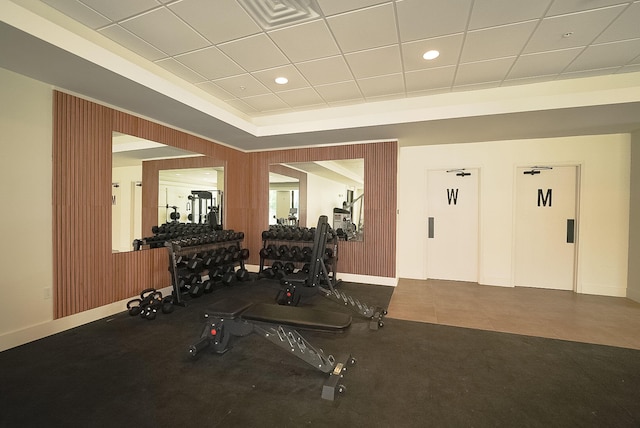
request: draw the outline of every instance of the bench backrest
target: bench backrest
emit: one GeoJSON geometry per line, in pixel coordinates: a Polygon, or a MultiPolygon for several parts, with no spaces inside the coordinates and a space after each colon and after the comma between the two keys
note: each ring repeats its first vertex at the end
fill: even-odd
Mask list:
{"type": "Polygon", "coordinates": [[[322,266],[326,245],[329,228],[328,217],[322,214],[319,218],[315,233],[309,268],[309,276],[307,286],[319,286],[323,273],[322,266]]]}

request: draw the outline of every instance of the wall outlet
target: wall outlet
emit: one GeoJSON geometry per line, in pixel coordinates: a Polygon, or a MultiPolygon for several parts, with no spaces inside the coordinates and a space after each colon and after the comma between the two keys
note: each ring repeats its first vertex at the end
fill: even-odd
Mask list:
{"type": "Polygon", "coordinates": [[[51,287],[47,287],[45,288],[44,289],[44,299],[51,299],[52,297],[52,289],[51,287]]]}

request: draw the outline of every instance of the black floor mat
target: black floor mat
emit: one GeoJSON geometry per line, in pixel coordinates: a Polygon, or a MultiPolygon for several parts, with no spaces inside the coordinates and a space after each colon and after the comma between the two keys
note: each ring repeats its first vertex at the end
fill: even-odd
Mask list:
{"type": "MultiPolygon", "coordinates": [[[[221,356],[205,352],[196,359],[189,359],[186,348],[197,339],[203,325],[201,315],[207,305],[226,295],[261,302],[274,303],[279,284],[265,279],[220,289],[152,321],[129,316],[126,312],[0,353],[0,427],[109,427],[124,426],[147,427],[201,426],[216,427],[294,427],[307,426],[358,427],[538,427],[594,426],[640,427],[640,351],[390,319],[377,331],[368,330],[368,321],[353,313],[353,324],[345,334],[303,332],[304,337],[327,353],[349,352],[358,359],[343,381],[348,390],[334,402],[319,398],[326,375],[255,335],[239,339],[231,350],[221,356]]],[[[369,304],[387,306],[393,291],[391,287],[344,283],[341,287],[369,304]]],[[[302,305],[334,311],[351,311],[317,295],[302,305]]]]}

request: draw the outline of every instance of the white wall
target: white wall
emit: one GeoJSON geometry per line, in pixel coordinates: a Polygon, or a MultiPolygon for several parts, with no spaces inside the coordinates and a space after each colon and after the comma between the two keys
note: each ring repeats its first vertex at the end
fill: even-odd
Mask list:
{"type": "Polygon", "coordinates": [[[426,213],[426,170],[432,169],[471,167],[480,168],[480,214],[479,283],[488,285],[512,286],[513,211],[515,170],[517,166],[580,164],[581,172],[579,214],[577,291],[582,293],[618,296],[625,296],[627,283],[627,255],[629,224],[630,134],[611,135],[410,147],[400,148],[398,183],[398,277],[424,279],[426,275],[427,218],[426,213]]]}
{"type": "Polygon", "coordinates": [[[0,191],[3,201],[0,234],[3,244],[0,260],[0,299],[3,303],[0,313],[0,349],[2,349],[2,335],[25,327],[51,321],[53,317],[53,303],[51,295],[53,280],[52,203],[52,87],[0,68],[0,133],[2,137],[0,163],[0,191]]]}
{"type": "MultiPolygon", "coordinates": [[[[128,167],[117,167],[112,169],[112,183],[119,183],[119,188],[112,188],[112,194],[117,195],[116,204],[113,208],[112,225],[112,238],[113,240],[112,249],[122,252],[132,251],[132,244],[134,239],[142,238],[144,236],[136,236],[135,231],[140,229],[142,220],[142,211],[140,206],[136,207],[134,201],[134,188],[135,182],[142,182],[142,166],[130,166],[128,167]]],[[[147,231],[146,236],[150,236],[152,231],[147,231]]]]}
{"type": "Polygon", "coordinates": [[[640,303],[640,266],[637,261],[640,260],[640,130],[632,134],[631,159],[632,169],[631,173],[630,206],[630,218],[629,251],[629,267],[627,297],[628,297],[640,303]]]}
{"type": "Polygon", "coordinates": [[[346,186],[342,184],[323,178],[313,174],[308,174],[307,179],[307,225],[310,227],[315,227],[321,214],[325,215],[329,218],[329,223],[332,224],[333,218],[333,208],[342,207],[342,203],[346,200],[346,186]]]}

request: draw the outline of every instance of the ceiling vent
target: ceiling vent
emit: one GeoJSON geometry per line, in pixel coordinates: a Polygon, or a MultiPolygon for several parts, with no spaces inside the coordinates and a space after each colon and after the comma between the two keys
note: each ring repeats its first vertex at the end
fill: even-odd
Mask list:
{"type": "Polygon", "coordinates": [[[258,24],[265,30],[270,30],[281,27],[297,24],[315,19],[320,17],[319,9],[313,0],[237,0],[258,24]]]}

